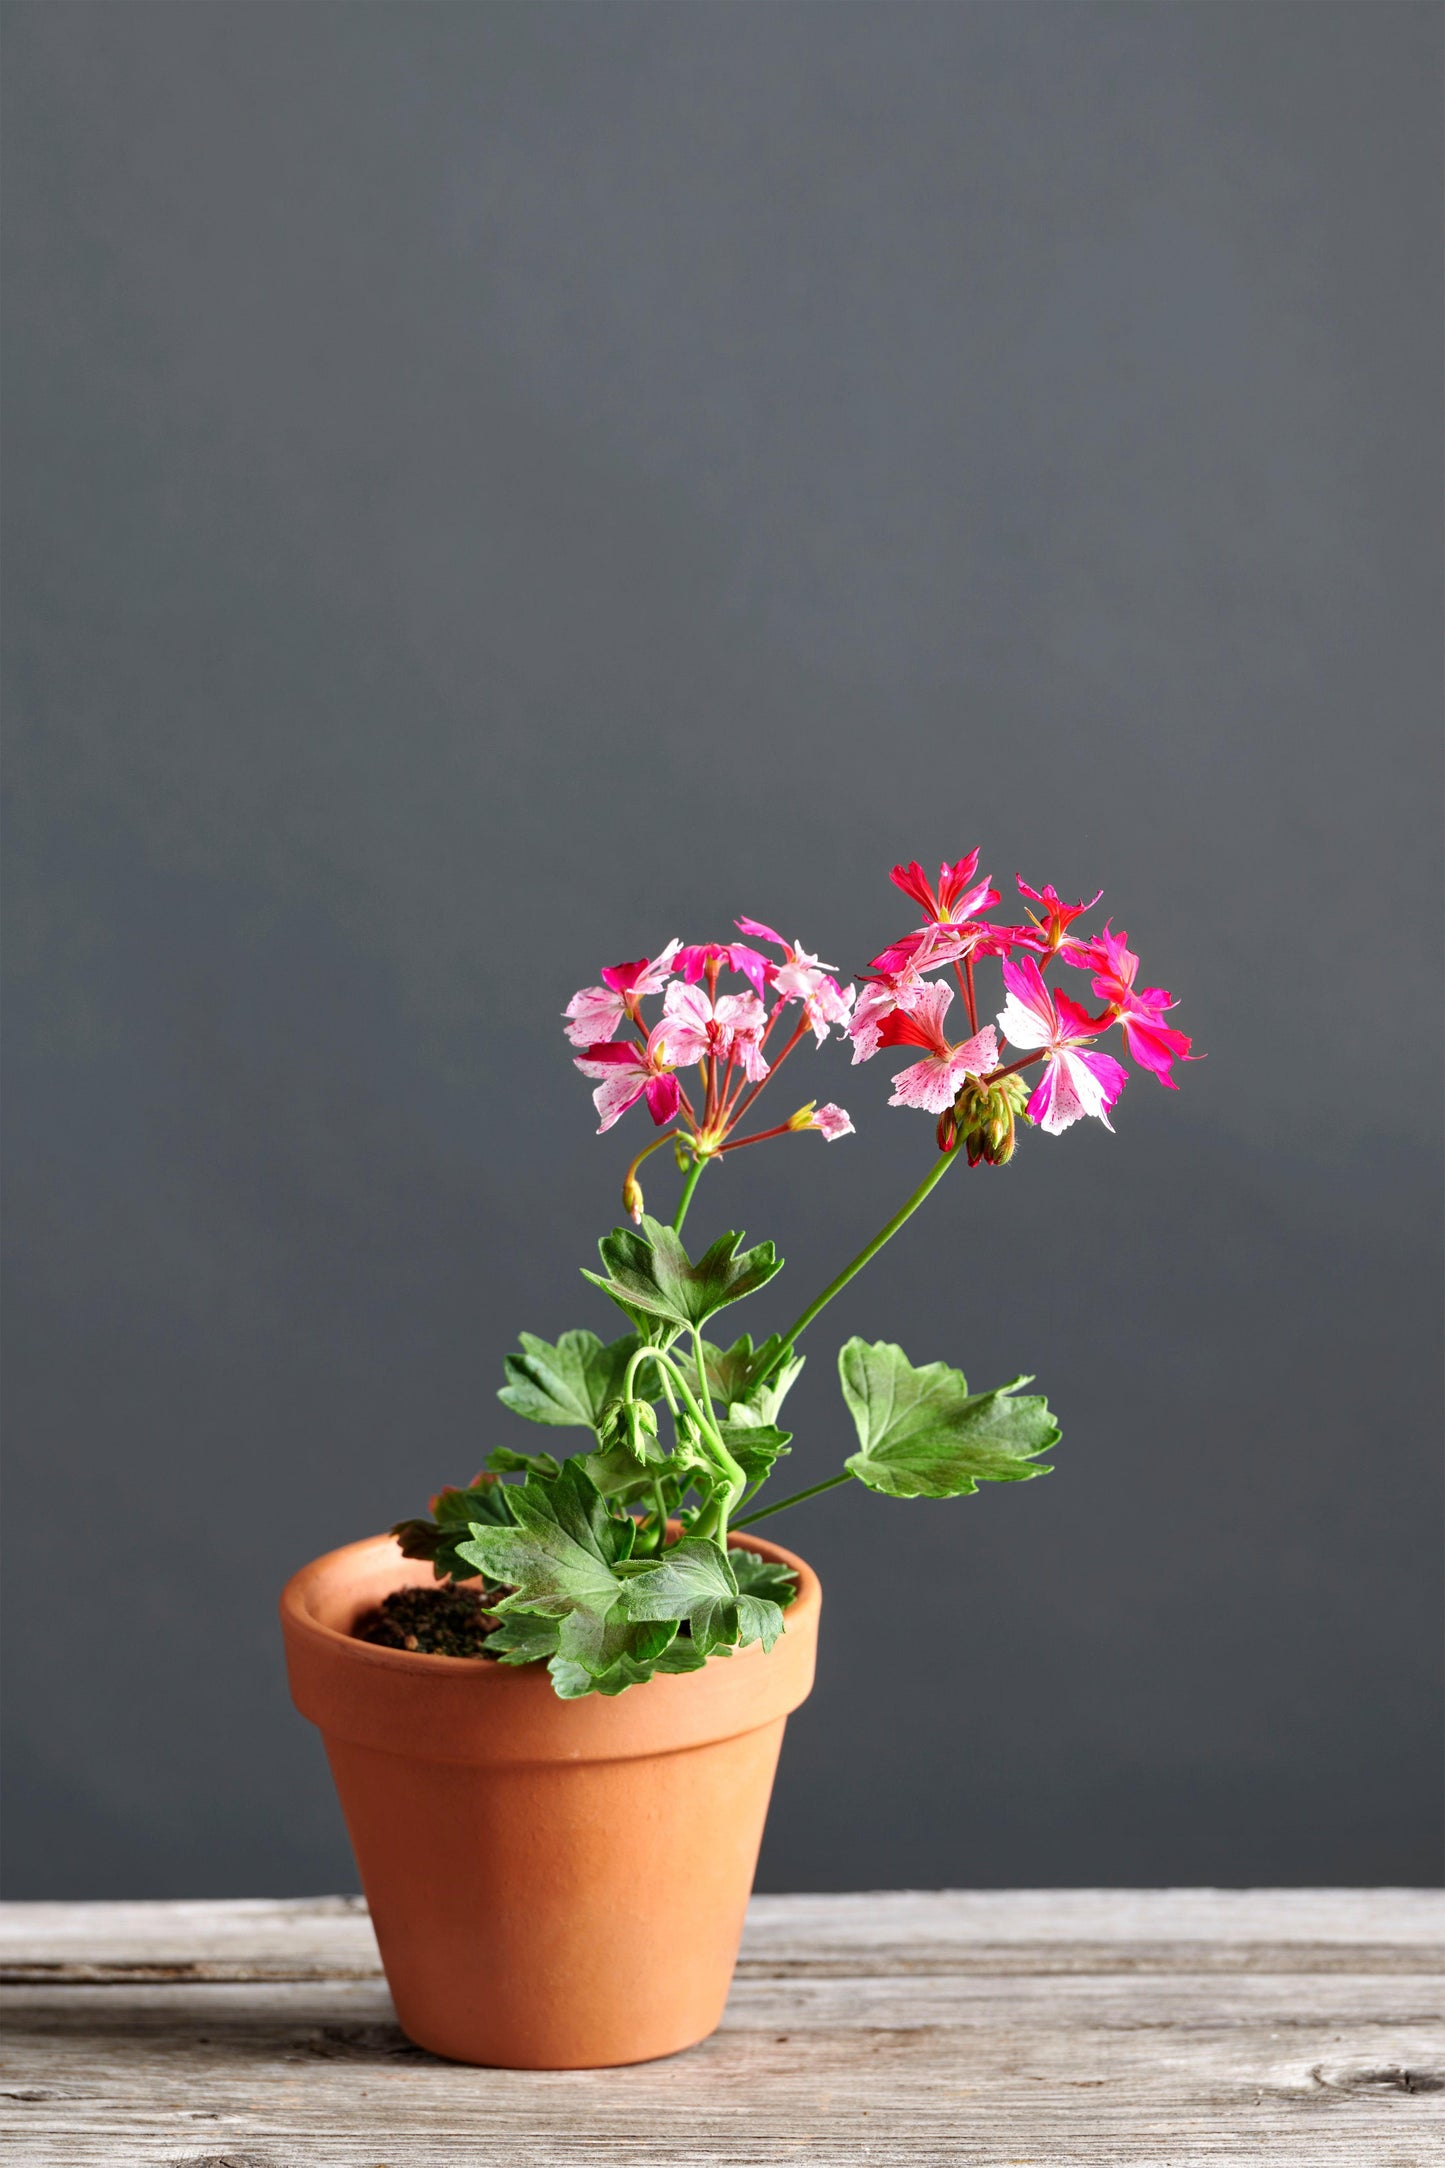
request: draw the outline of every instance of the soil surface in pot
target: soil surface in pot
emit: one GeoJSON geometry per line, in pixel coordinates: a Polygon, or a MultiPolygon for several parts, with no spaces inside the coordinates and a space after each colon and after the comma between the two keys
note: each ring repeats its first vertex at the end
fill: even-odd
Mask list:
{"type": "Polygon", "coordinates": [[[353,1629],[353,1637],[376,1645],[415,1652],[457,1657],[488,1657],[487,1641],[496,1621],[486,1609],[479,1593],[462,1585],[440,1584],[398,1589],[360,1619],[353,1629]]]}

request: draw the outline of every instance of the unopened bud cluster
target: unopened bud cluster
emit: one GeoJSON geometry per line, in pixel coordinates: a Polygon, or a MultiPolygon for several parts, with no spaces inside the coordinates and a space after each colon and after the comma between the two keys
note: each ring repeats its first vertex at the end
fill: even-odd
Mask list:
{"type": "Polygon", "coordinates": [[[992,1083],[968,1077],[951,1104],[940,1116],[937,1129],[939,1149],[948,1153],[963,1144],[970,1166],[982,1160],[993,1167],[1007,1164],[1015,1149],[1017,1116],[1024,1111],[1030,1088],[1017,1074],[992,1083]]]}

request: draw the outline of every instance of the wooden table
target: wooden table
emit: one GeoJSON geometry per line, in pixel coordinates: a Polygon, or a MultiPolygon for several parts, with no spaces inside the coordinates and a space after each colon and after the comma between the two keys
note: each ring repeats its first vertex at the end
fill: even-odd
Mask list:
{"type": "Polygon", "coordinates": [[[686,2168],[686,2164],[996,2164],[996,2168],[1275,2163],[1311,2168],[1438,2168],[1445,2159],[1445,2024],[1440,1973],[1445,1897],[1432,1891],[1183,1891],[764,1896],[754,1900],[732,1997],[721,2030],[700,2048],[661,2063],[602,2073],[517,2073],[450,2066],[411,2046],[396,2028],[361,1900],[11,1905],[0,1910],[7,2007],[1,2109],[8,2162],[70,2168],[105,2162],[132,2168],[416,2168],[442,2162],[477,2168],[686,2168]]]}

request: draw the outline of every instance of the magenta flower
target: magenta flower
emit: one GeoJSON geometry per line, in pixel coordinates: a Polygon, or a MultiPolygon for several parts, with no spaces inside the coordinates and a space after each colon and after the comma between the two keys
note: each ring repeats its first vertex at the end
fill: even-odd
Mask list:
{"type": "Polygon", "coordinates": [[[744,944],[723,945],[709,943],[682,948],[676,957],[676,968],[690,985],[702,979],[710,965],[729,969],[748,978],[758,996],[764,998],[768,974],[773,966],[758,950],[744,944]]]}
{"type": "Polygon", "coordinates": [[[1035,890],[1016,875],[1019,892],[1042,907],[1042,914],[1031,913],[1032,925],[1005,929],[1009,944],[1046,957],[1064,951],[1068,960],[1081,962],[1090,944],[1067,931],[1075,919],[1095,906],[1102,897],[1102,889],[1089,901],[1080,900],[1072,905],[1065,904],[1052,884],[1046,884],[1042,891],[1035,890]]]}
{"type": "Polygon", "coordinates": [[[941,864],[936,890],[917,861],[890,869],[893,883],[921,905],[929,919],[925,926],[900,938],[872,960],[871,969],[894,976],[910,967],[916,971],[956,962],[982,948],[990,929],[971,914],[1001,901],[990,880],[974,881],[979,855],[977,849],[953,865],[941,864]]]}
{"type": "Polygon", "coordinates": [[[853,1064],[871,1059],[878,1050],[883,1021],[897,1010],[912,1011],[931,983],[923,977],[923,971],[955,961],[970,950],[970,943],[962,929],[932,926],[906,938],[872,962],[880,976],[865,981],[845,1030],[854,1045],[853,1064]]]}
{"type": "Polygon", "coordinates": [[[565,1011],[567,1036],[573,1045],[585,1048],[614,1038],[626,1019],[638,1020],[638,1006],[643,999],[660,991],[674,970],[681,944],[675,939],[653,960],[644,959],[602,969],[602,984],[581,989],[570,999],[565,1011]]]}
{"type": "Polygon", "coordinates": [[[667,988],[663,1016],[653,1035],[673,1065],[683,1067],[715,1058],[724,1069],[736,1065],[750,1082],[759,1083],[769,1074],[769,1067],[760,1046],[768,1018],[762,1002],[754,993],[724,995],[713,999],[701,985],[680,985],[675,982],[667,988]]]}
{"type": "Polygon", "coordinates": [[[815,1110],[809,1126],[819,1131],[827,1141],[835,1141],[845,1135],[854,1133],[854,1126],[846,1110],[833,1103],[829,1103],[815,1110]]]}
{"type": "Polygon", "coordinates": [[[1123,1031],[1128,1053],[1167,1088],[1178,1089],[1171,1072],[1174,1059],[1194,1060],[1191,1037],[1162,1023],[1163,1015],[1177,1003],[1163,988],[1135,989],[1134,981],[1140,959],[1127,948],[1127,934],[1115,934],[1107,925],[1077,961],[1080,968],[1095,967],[1092,991],[1107,1003],[1123,1031]]]}
{"type": "Polygon", "coordinates": [[[969,920],[978,908],[986,908],[1000,900],[989,879],[974,883],[980,852],[976,849],[953,865],[941,863],[936,891],[917,861],[891,868],[890,878],[896,886],[919,904],[932,922],[942,925],[959,925],[969,920]]]}
{"type": "Polygon", "coordinates": [[[1051,1134],[1057,1134],[1085,1115],[1097,1117],[1112,1131],[1108,1116],[1129,1078],[1126,1070],[1112,1056],[1085,1050],[1103,1027],[1067,996],[1046,986],[1035,958],[1027,955],[1017,964],[1005,961],[1001,967],[1008,998],[997,1021],[1011,1044],[1026,1051],[1041,1050],[1048,1055],[1047,1067],[1027,1106],[1028,1119],[1051,1134]]]}
{"type": "Polygon", "coordinates": [[[997,1040],[993,1026],[987,1026],[959,1046],[950,1043],[943,1030],[943,1019],[953,999],[953,988],[944,982],[929,982],[909,1009],[897,1008],[878,1026],[879,1047],[910,1046],[927,1049],[925,1058],[896,1074],[890,1105],[917,1107],[937,1115],[951,1105],[966,1076],[982,1077],[998,1066],[997,1040]]]}
{"type": "Polygon", "coordinates": [[[592,1097],[600,1118],[598,1134],[604,1133],[637,1101],[645,1097],[653,1122],[660,1127],[675,1116],[681,1102],[681,1092],[666,1057],[659,1024],[644,1046],[634,1042],[604,1042],[589,1046],[583,1056],[575,1057],[575,1066],[586,1076],[602,1079],[592,1097]]]}

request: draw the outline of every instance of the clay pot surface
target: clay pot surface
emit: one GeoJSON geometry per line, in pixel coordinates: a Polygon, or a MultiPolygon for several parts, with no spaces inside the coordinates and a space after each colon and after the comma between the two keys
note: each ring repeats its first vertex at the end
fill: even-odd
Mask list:
{"type": "Polygon", "coordinates": [[[377,1536],[329,1553],[296,1573],[280,1600],[289,1676],[296,1707],[321,1729],[401,2027],[415,2043],[454,2060],[506,2068],[608,2067],[667,2055],[704,2039],[719,2023],[732,1975],[786,1719],[812,1688],[821,1588],[811,1569],[793,1554],[749,1535],[744,1546],[794,1569],[800,1585],[782,1636],[767,1655],[755,1644],[694,1673],[657,1677],[616,1697],[559,1701],[545,1668],[396,1651],[353,1639],[354,1623],[394,1588],[433,1583],[428,1564],[404,1559],[392,1538],[377,1536]]]}

